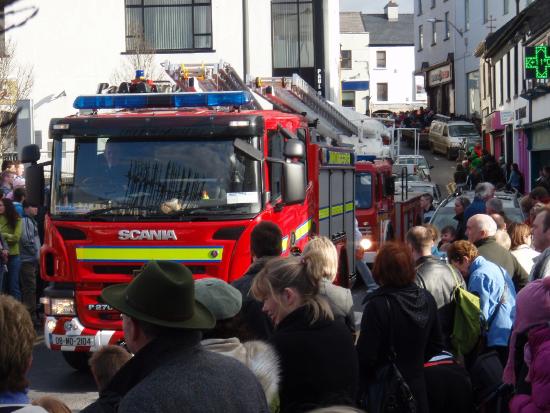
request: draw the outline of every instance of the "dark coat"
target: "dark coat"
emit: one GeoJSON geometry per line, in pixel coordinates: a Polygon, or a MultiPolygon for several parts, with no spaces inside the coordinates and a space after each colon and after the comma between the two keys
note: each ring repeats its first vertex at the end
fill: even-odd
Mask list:
{"type": "Polygon", "coordinates": [[[344,324],[330,320],[319,320],[311,324],[311,313],[307,307],[303,306],[292,312],[280,322],[271,340],[279,354],[281,362],[280,403],[281,413],[305,412],[318,407],[334,405],[354,405],[358,387],[358,364],[351,333],[344,324]]]}
{"type": "Polygon", "coordinates": [[[387,287],[381,287],[370,295],[364,310],[361,326],[361,331],[357,345],[362,386],[366,388],[373,378],[377,368],[381,367],[387,363],[389,343],[389,324],[393,324],[393,344],[397,357],[395,363],[410,387],[418,406],[418,413],[428,413],[428,404],[424,373],[424,363],[442,350],[443,344],[436,304],[430,293],[413,284],[406,287],[398,289],[387,287]],[[388,312],[385,296],[389,298],[391,306],[391,316],[388,312]]]}
{"type": "Polygon", "coordinates": [[[516,291],[517,292],[527,284],[529,275],[510,252],[496,242],[495,237],[489,237],[484,239],[479,240],[474,243],[478,250],[479,254],[489,261],[505,269],[513,280],[516,291]]]}
{"type": "Polygon", "coordinates": [[[464,212],[460,213],[462,214],[457,214],[453,219],[457,221],[456,234],[456,240],[467,240],[467,238],[465,234],[466,230],[466,222],[464,216],[464,212]]]}
{"type": "Polygon", "coordinates": [[[121,368],[111,381],[94,407],[90,406],[83,412],[104,412],[117,411],[121,413],[138,412],[166,413],[181,412],[182,408],[187,412],[251,412],[269,412],[263,390],[253,373],[243,364],[235,359],[204,350],[200,344],[201,335],[197,332],[191,332],[183,337],[158,338],[149,343],[121,368]]]}
{"type": "Polygon", "coordinates": [[[446,349],[450,350],[450,339],[453,327],[455,306],[453,298],[453,293],[457,285],[457,281],[462,287],[467,288],[462,275],[457,271],[453,272],[450,266],[443,261],[433,256],[426,256],[417,260],[416,265],[416,285],[427,290],[431,293],[436,303],[438,315],[445,344],[446,349]]]}
{"type": "Polygon", "coordinates": [[[273,326],[270,319],[262,310],[262,303],[254,298],[251,294],[250,291],[254,278],[263,268],[268,260],[275,257],[262,257],[253,262],[246,273],[240,278],[232,283],[231,285],[240,291],[242,295],[242,302],[241,313],[246,324],[251,339],[262,340],[268,340],[273,333],[273,326]]]}
{"type": "Polygon", "coordinates": [[[476,197],[475,197],[472,203],[466,208],[464,212],[463,219],[464,225],[466,225],[468,220],[468,219],[477,214],[485,214],[486,212],[486,203],[483,199],[476,197]]]}

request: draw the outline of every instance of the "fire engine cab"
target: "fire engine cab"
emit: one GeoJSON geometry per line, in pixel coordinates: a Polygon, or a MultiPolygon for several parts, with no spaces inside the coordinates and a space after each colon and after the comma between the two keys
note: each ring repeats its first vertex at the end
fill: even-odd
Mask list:
{"type": "Polygon", "coordinates": [[[114,283],[129,282],[145,262],[152,260],[171,260],[187,265],[196,277],[217,277],[230,282],[240,277],[251,263],[250,234],[255,225],[264,220],[274,221],[282,229],[284,255],[301,249],[311,236],[318,234],[331,238],[340,252],[339,283],[346,286],[354,270],[354,155],[350,148],[333,146],[317,136],[315,129],[301,114],[254,108],[254,99],[249,91],[182,93],[127,93],[109,88],[109,93],[77,97],[73,104],[79,114],[51,120],[49,133],[54,145],[50,161],[41,165],[39,148],[35,145],[24,147],[21,161],[31,164],[26,172],[29,202],[46,206],[45,238],[41,253],[41,275],[49,284],[45,291],[45,343],[50,350],[62,351],[66,360],[76,369],[86,368],[88,354],[103,345],[120,343],[123,338],[119,313],[97,300],[103,288],[114,283]],[[46,185],[44,165],[51,165],[46,185]]]}

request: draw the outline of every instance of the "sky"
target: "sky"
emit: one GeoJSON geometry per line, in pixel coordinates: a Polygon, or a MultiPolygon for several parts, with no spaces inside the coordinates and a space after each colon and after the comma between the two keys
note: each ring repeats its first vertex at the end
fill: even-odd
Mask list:
{"type": "MultiPolygon", "coordinates": [[[[340,11],[360,11],[366,13],[383,13],[383,8],[388,2],[388,0],[340,0],[340,11]]],[[[399,6],[399,13],[413,13],[413,0],[394,0],[399,6]]]]}

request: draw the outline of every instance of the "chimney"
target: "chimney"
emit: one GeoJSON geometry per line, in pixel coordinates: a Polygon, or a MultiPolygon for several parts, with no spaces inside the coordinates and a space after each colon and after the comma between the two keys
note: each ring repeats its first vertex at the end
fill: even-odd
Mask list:
{"type": "Polygon", "coordinates": [[[391,0],[390,0],[384,8],[384,11],[388,20],[388,21],[393,22],[398,21],[398,11],[399,9],[398,4],[391,0]]]}

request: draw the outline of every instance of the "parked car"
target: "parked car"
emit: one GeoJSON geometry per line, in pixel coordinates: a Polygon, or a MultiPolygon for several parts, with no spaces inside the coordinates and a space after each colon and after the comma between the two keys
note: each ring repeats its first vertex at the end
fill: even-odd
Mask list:
{"type": "Polygon", "coordinates": [[[429,146],[433,154],[441,153],[447,156],[450,161],[457,158],[460,150],[465,150],[481,142],[481,137],[476,127],[473,123],[462,121],[458,121],[434,119],[430,125],[429,136],[429,146]]]}
{"type": "MultiPolygon", "coordinates": [[[[440,202],[442,198],[440,189],[438,184],[432,182],[413,180],[407,180],[407,188],[408,192],[423,193],[428,193],[433,196],[433,200],[436,205],[440,202]]],[[[400,196],[404,188],[404,182],[401,180],[397,180],[395,183],[395,194],[400,196]]]]}
{"type": "MultiPolygon", "coordinates": [[[[430,222],[440,230],[446,226],[450,225],[456,228],[457,222],[454,218],[455,215],[454,206],[455,201],[458,196],[464,196],[473,202],[474,197],[474,191],[466,191],[461,193],[456,193],[449,196],[439,204],[430,222]]],[[[525,222],[525,217],[519,204],[519,200],[516,192],[508,191],[496,191],[495,196],[503,202],[504,213],[508,219],[514,222],[525,222]]]]}
{"type": "Polygon", "coordinates": [[[431,181],[430,171],[433,167],[432,165],[431,167],[423,155],[399,155],[394,161],[393,167],[392,169],[394,174],[400,176],[402,171],[403,167],[407,167],[407,175],[417,175],[423,180],[431,181]]]}

